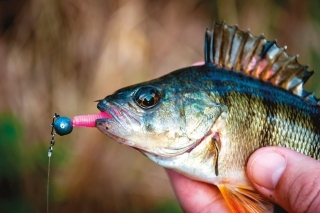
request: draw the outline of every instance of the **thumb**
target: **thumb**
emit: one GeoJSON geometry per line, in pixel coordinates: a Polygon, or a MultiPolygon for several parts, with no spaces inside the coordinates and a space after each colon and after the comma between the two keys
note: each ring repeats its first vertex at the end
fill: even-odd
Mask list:
{"type": "Polygon", "coordinates": [[[254,186],[261,194],[273,201],[289,212],[320,212],[320,162],[312,158],[282,147],[265,147],[256,151],[249,159],[247,166],[247,174],[254,186]]]}

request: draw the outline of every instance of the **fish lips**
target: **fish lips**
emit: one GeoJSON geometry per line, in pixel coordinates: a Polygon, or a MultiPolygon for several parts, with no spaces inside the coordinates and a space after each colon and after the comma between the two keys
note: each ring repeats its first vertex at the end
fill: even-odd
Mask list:
{"type": "Polygon", "coordinates": [[[126,137],[131,135],[138,128],[142,125],[138,118],[131,113],[127,110],[113,103],[110,103],[104,100],[103,100],[98,103],[98,108],[101,112],[105,112],[111,116],[107,118],[96,119],[96,126],[100,131],[119,142],[126,145],[133,146],[131,142],[125,139],[126,137]]]}
{"type": "Polygon", "coordinates": [[[98,107],[101,112],[105,112],[111,116],[107,118],[101,118],[96,120],[96,127],[101,131],[107,134],[107,133],[114,132],[118,129],[122,127],[121,122],[122,121],[118,118],[122,116],[121,115],[119,111],[116,107],[106,107],[102,108],[98,106],[98,107]]]}

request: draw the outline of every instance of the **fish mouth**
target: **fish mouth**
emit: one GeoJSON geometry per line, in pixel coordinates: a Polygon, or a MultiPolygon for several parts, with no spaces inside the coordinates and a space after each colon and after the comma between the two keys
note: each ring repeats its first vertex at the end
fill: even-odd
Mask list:
{"type": "Polygon", "coordinates": [[[115,107],[104,107],[103,109],[101,108],[98,109],[102,112],[108,113],[111,116],[107,118],[102,118],[96,119],[96,126],[99,130],[118,142],[125,145],[129,145],[127,140],[125,140],[122,136],[121,138],[118,134],[114,134],[112,131],[115,129],[121,130],[120,129],[127,131],[126,130],[128,129],[121,123],[123,122],[121,119],[122,116],[119,110],[115,107]]]}
{"type": "Polygon", "coordinates": [[[125,145],[135,148],[135,144],[129,140],[124,138],[129,135],[133,132],[132,128],[142,125],[138,118],[131,113],[127,110],[116,104],[111,102],[105,103],[103,99],[98,105],[98,109],[102,112],[105,112],[111,116],[107,118],[102,118],[96,119],[96,126],[99,130],[118,142],[125,145]]]}
{"type": "Polygon", "coordinates": [[[112,116],[111,118],[107,118],[97,119],[96,122],[96,127],[105,134],[119,143],[125,146],[127,146],[133,148],[143,154],[147,153],[154,154],[145,149],[145,148],[133,143],[129,140],[125,139],[125,138],[111,132],[111,128],[124,129],[125,129],[123,124],[122,126],[120,119],[116,115],[120,114],[118,113],[120,112],[113,108],[109,109],[104,109],[100,111],[105,112],[112,116]],[[115,126],[111,127],[111,125],[116,125],[116,128],[115,126]]]}
{"type": "MultiPolygon", "coordinates": [[[[134,119],[132,115],[130,115],[128,111],[119,106],[115,103],[111,102],[108,102],[104,100],[102,100],[98,103],[97,107],[101,112],[105,112],[109,114],[112,118],[107,118],[97,119],[96,122],[96,126],[98,127],[105,123],[106,124],[115,125],[119,128],[120,128],[126,132],[130,132],[129,126],[132,122],[128,121],[134,119]]],[[[109,130],[108,125],[107,125],[105,130],[109,130]]]]}

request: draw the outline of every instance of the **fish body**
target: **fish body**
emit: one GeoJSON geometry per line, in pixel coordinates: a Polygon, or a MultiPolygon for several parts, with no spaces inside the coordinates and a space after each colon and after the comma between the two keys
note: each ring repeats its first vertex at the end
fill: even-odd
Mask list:
{"type": "Polygon", "coordinates": [[[223,23],[214,25],[214,29],[205,31],[205,65],[184,68],[170,73],[157,79],[130,86],[119,90],[97,103],[99,109],[110,114],[111,118],[97,119],[96,124],[97,128],[120,143],[133,147],[160,165],[177,171],[191,178],[218,186],[230,209],[234,212],[271,212],[274,206],[256,192],[246,177],[245,169],[248,158],[258,148],[268,146],[282,146],[292,149],[316,159],[320,160],[320,107],[317,99],[310,93],[304,90],[302,86],[311,75],[305,66],[299,64],[294,56],[287,55],[284,48],[279,48],[276,43],[265,40],[262,36],[256,37],[247,32],[240,31],[237,27],[231,27],[223,23]]]}

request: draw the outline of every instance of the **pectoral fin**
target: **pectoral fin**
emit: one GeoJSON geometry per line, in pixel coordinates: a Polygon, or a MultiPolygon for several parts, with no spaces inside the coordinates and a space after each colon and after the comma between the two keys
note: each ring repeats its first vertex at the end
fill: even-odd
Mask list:
{"type": "Polygon", "coordinates": [[[217,186],[220,190],[226,202],[230,209],[233,213],[264,213],[273,212],[274,205],[265,198],[263,197],[257,192],[252,188],[248,186],[238,185],[225,184],[221,184],[217,186]]]}

